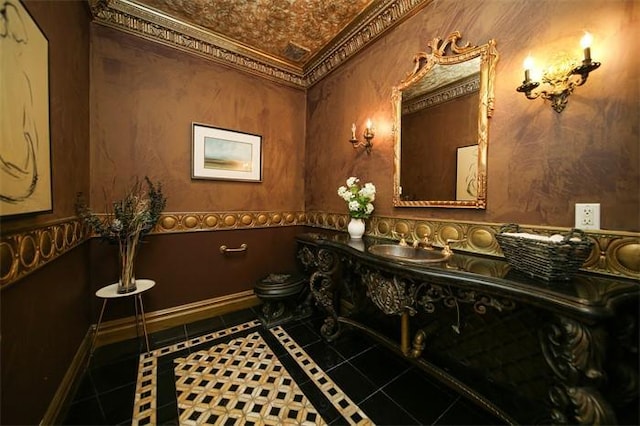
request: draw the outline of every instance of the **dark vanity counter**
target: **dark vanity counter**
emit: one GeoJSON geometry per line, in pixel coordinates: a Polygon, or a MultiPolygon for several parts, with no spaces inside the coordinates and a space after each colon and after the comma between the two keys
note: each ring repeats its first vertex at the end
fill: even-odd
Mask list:
{"type": "Polygon", "coordinates": [[[325,309],[328,315],[322,328],[323,335],[330,340],[338,335],[342,326],[347,325],[360,328],[396,350],[447,384],[466,394],[477,403],[510,423],[608,424],[637,422],[638,392],[638,340],[637,331],[640,284],[633,280],[583,273],[576,274],[570,281],[546,282],[528,277],[514,270],[502,259],[456,253],[442,262],[421,264],[373,255],[367,249],[376,244],[398,244],[393,241],[366,237],[362,240],[351,240],[346,233],[320,232],[299,235],[298,258],[309,276],[311,290],[318,305],[325,309]]]}

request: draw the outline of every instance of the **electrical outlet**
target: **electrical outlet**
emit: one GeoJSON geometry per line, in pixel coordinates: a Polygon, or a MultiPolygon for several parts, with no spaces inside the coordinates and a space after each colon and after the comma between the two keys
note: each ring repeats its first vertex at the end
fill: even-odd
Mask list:
{"type": "Polygon", "coordinates": [[[575,203],[575,228],[582,229],[600,229],[600,203],[575,203]]]}

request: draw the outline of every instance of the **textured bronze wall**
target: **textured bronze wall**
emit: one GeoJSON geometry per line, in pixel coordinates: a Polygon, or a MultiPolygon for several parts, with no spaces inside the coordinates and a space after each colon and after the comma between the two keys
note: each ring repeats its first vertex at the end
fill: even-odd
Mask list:
{"type": "MultiPolygon", "coordinates": [[[[2,406],[0,424],[35,424],[39,423],[91,322],[89,306],[88,246],[84,244],[20,281],[18,285],[3,289],[0,298],[2,349],[1,360],[2,406]]],[[[75,192],[89,192],[89,15],[85,2],[25,2],[26,6],[49,40],[50,116],[53,194],[53,213],[3,220],[1,225],[3,235],[13,229],[32,229],[41,224],[74,216],[75,192]]]]}
{"type": "Polygon", "coordinates": [[[148,175],[163,182],[168,201],[166,211],[264,210],[273,209],[302,210],[304,201],[304,147],[305,93],[154,43],[114,30],[94,24],[92,28],[91,165],[91,202],[98,209],[103,206],[106,192],[109,200],[115,184],[115,194],[134,177],[148,175]],[[262,135],[263,159],[263,183],[196,180],[191,180],[191,126],[193,122],[262,135]]]}
{"type": "Polygon", "coordinates": [[[482,1],[458,1],[434,2],[387,34],[308,91],[307,133],[306,210],[345,212],[344,202],[336,195],[336,190],[351,174],[375,183],[377,188],[376,213],[381,215],[489,222],[517,222],[530,225],[573,226],[575,202],[600,202],[603,229],[640,231],[639,196],[639,136],[638,119],[640,112],[638,77],[640,70],[638,55],[631,54],[640,46],[640,13],[637,2],[563,1],[510,2],[501,0],[482,1]],[[426,49],[426,42],[437,36],[444,37],[456,30],[461,31],[464,40],[480,46],[495,37],[500,55],[497,68],[495,112],[490,120],[488,159],[488,205],[485,211],[442,209],[393,208],[391,203],[393,166],[391,88],[399,83],[412,68],[413,55],[426,49]],[[589,81],[574,92],[565,111],[558,115],[543,99],[530,101],[514,90],[523,80],[522,61],[530,52],[541,66],[560,50],[569,51],[579,59],[583,56],[579,41],[585,28],[593,34],[592,57],[604,64],[589,77],[589,81]],[[354,151],[348,142],[351,123],[355,121],[361,128],[369,115],[377,127],[373,152],[369,157],[362,150],[354,151]]]}
{"type": "MultiPolygon", "coordinates": [[[[292,272],[296,270],[295,251],[295,235],[302,232],[300,226],[285,227],[151,235],[146,238],[147,242],[142,245],[136,263],[136,277],[154,279],[157,285],[144,296],[145,311],[151,312],[253,289],[258,279],[275,272],[292,272]],[[235,249],[244,243],[248,244],[246,252],[221,254],[219,249],[222,244],[235,249]]],[[[92,275],[93,291],[118,280],[117,248],[93,238],[91,242],[92,275]]],[[[108,304],[105,320],[133,315],[133,304],[131,300],[108,304]]],[[[93,299],[93,309],[96,320],[99,312],[99,301],[93,299]]]]}

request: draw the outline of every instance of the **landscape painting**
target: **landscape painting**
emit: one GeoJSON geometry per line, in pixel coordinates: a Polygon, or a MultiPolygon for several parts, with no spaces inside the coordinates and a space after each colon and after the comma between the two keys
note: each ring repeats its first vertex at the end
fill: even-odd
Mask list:
{"type": "Polygon", "coordinates": [[[194,123],[192,123],[192,179],[216,179],[260,182],[262,178],[262,136],[194,123]]]}

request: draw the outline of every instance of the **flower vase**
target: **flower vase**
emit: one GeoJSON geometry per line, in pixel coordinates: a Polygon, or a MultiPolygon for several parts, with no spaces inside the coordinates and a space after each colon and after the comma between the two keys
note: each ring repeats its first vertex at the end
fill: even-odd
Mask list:
{"type": "Polygon", "coordinates": [[[124,294],[132,292],[136,290],[136,284],[134,270],[134,262],[136,251],[136,244],[131,244],[131,242],[120,242],[120,278],[118,284],[117,292],[120,294],[124,294]]]}
{"type": "Polygon", "coordinates": [[[365,228],[365,224],[363,219],[359,218],[351,218],[347,228],[349,234],[351,239],[361,239],[364,234],[365,228]]]}

